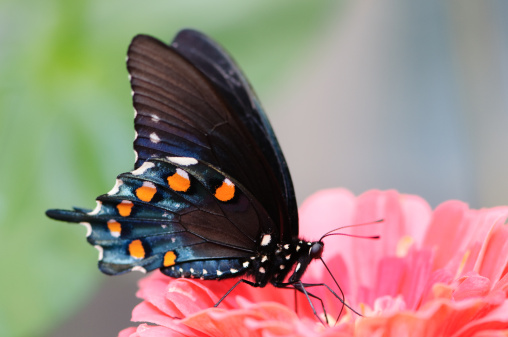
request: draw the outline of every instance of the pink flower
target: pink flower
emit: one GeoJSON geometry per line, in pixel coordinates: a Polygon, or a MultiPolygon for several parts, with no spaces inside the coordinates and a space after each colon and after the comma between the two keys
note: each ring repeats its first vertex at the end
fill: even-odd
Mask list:
{"type": "MultiPolygon", "coordinates": [[[[358,197],[343,189],[332,189],[318,192],[305,201],[300,210],[301,238],[316,240],[327,231],[338,227],[384,219],[382,223],[345,229],[341,232],[365,236],[382,235],[378,241],[335,236],[326,237],[323,257],[343,290],[348,304],[363,314],[362,318],[345,309],[337,324],[333,325],[341,307],[340,302],[322,287],[313,287],[311,292],[322,298],[332,325],[325,327],[314,316],[306,299],[300,293],[297,301],[299,309],[295,311],[293,291],[272,287],[254,288],[244,284],[235,289],[216,309],[212,307],[237,280],[205,281],[190,279],[171,279],[156,271],[141,281],[138,296],[145,300],[133,310],[132,321],[149,323],[121,331],[119,337],[200,336],[427,336],[481,337],[490,336],[508,336],[508,226],[504,223],[508,216],[508,206],[473,211],[460,201],[447,201],[433,211],[425,201],[416,196],[399,194],[395,191],[370,191],[358,197]]],[[[319,261],[313,261],[302,281],[310,283],[324,282],[335,289],[333,281],[319,261]]]]}

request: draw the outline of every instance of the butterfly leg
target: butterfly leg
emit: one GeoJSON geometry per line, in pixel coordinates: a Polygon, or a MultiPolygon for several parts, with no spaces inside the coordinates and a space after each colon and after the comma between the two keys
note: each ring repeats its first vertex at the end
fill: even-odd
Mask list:
{"type": "Polygon", "coordinates": [[[345,302],[344,297],[345,297],[343,292],[341,288],[339,287],[340,292],[342,296],[340,296],[333,291],[327,284],[323,283],[318,283],[314,284],[304,283],[303,285],[304,287],[308,287],[323,286],[327,288],[343,305],[340,311],[336,321],[337,322],[343,311],[344,307],[345,306],[351,310],[353,312],[359,316],[361,317],[364,316],[355,310],[345,302]]]}
{"type": "MultiPolygon", "coordinates": [[[[321,318],[318,315],[313,303],[310,298],[311,297],[319,300],[326,320],[326,325],[329,325],[328,318],[324,304],[321,298],[309,292],[305,289],[306,285],[299,280],[294,282],[288,283],[279,283],[273,284],[277,287],[287,289],[294,289],[299,291],[305,295],[310,306],[314,314],[319,321],[324,325],[325,325],[321,318]]],[[[295,306],[296,304],[296,294],[295,296],[295,306]]]]}
{"type": "Polygon", "coordinates": [[[241,283],[245,283],[249,285],[254,287],[258,287],[259,286],[255,283],[244,279],[241,279],[233,285],[219,300],[214,306],[214,307],[218,307],[218,306],[233,290],[241,283]]]}

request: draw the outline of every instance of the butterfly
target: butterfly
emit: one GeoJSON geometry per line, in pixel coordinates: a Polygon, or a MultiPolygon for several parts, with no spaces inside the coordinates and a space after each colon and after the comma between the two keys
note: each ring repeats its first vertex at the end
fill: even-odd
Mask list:
{"type": "MultiPolygon", "coordinates": [[[[88,228],[87,240],[99,250],[99,269],[106,274],[119,274],[134,270],[145,272],[159,268],[167,276],[213,280],[251,276],[250,281],[242,277],[235,286],[242,282],[261,288],[270,283],[277,287],[297,289],[305,294],[315,313],[307,287],[317,285],[301,283],[302,275],[313,260],[320,259],[324,247],[322,239],[312,242],[299,239],[297,204],[289,170],[273,130],[253,90],[237,65],[219,45],[202,33],[192,30],[180,31],[169,46],[147,34],[134,37],[128,49],[127,65],[132,91],[135,114],[135,131],[134,150],[136,156],[134,170],[119,175],[112,190],[98,197],[96,209],[49,210],[45,213],[52,219],[82,224],[88,228]]],[[[328,286],[324,285],[343,303],[342,297],[336,295],[328,286]]]]}

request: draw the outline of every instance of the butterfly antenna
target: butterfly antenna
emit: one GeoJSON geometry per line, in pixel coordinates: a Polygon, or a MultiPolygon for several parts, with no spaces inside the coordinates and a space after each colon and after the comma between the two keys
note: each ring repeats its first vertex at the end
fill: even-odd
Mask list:
{"type": "Polygon", "coordinates": [[[379,239],[380,237],[380,235],[370,236],[365,236],[357,235],[342,233],[332,233],[322,237],[322,239],[326,237],[333,236],[344,236],[356,238],[369,239],[379,239]]]}
{"type": "MultiPolygon", "coordinates": [[[[361,226],[370,225],[382,222],[384,221],[384,219],[381,219],[377,220],[365,223],[349,225],[336,228],[326,233],[321,237],[319,241],[322,241],[325,237],[333,235],[338,235],[338,233],[334,234],[332,234],[332,233],[342,229],[361,226]]],[[[358,237],[363,238],[377,238],[375,237],[362,237],[358,236],[358,237]]],[[[352,236],[355,237],[353,235],[339,234],[340,235],[352,236]]]]}

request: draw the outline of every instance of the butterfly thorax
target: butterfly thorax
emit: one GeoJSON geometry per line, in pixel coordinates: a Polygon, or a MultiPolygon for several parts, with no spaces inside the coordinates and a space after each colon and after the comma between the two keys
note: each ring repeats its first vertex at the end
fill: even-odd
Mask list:
{"type": "Polygon", "coordinates": [[[252,264],[250,271],[247,273],[252,275],[256,284],[261,287],[265,286],[269,282],[277,286],[285,282],[294,282],[299,280],[312,260],[319,257],[322,250],[322,242],[309,242],[295,237],[290,243],[278,243],[275,248],[270,251],[266,250],[262,251],[256,256],[251,258],[252,264]],[[292,271],[292,273],[287,281],[287,277],[292,271]]]}

